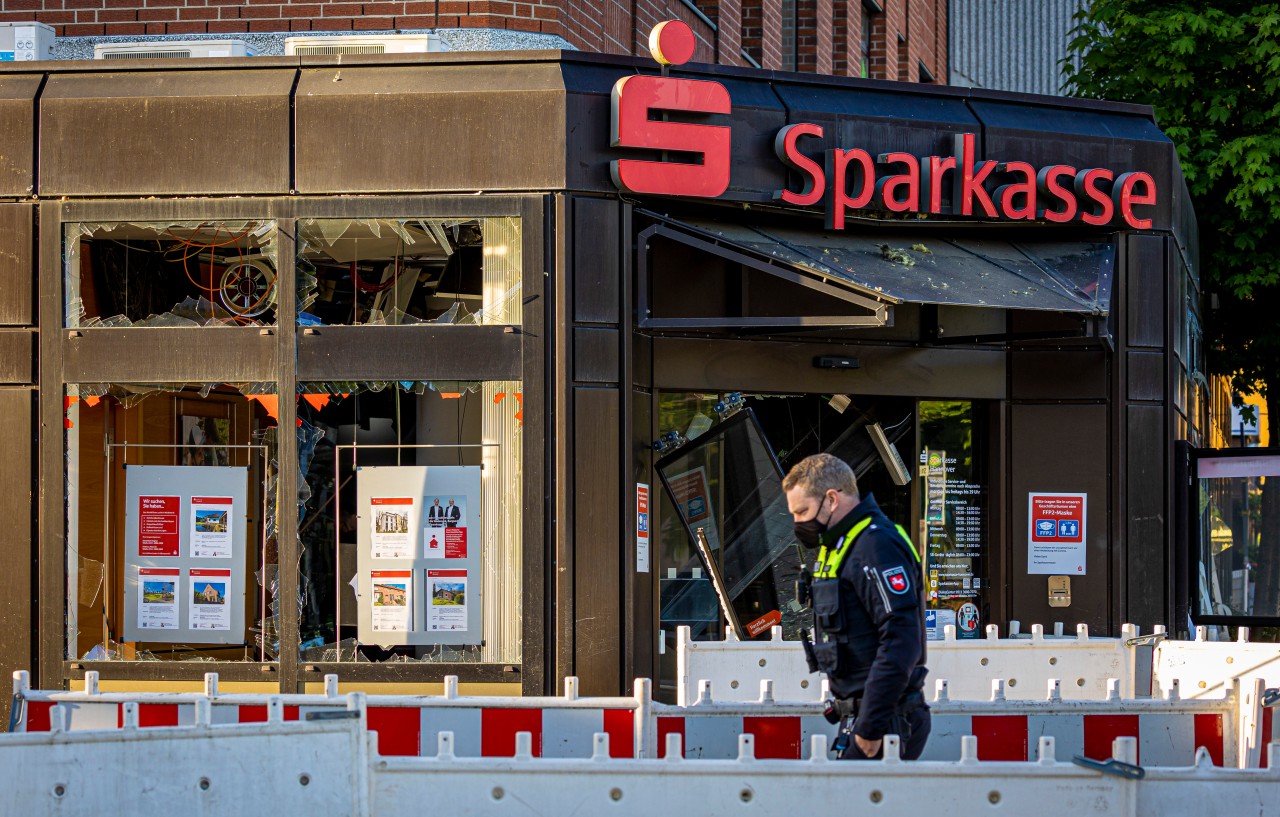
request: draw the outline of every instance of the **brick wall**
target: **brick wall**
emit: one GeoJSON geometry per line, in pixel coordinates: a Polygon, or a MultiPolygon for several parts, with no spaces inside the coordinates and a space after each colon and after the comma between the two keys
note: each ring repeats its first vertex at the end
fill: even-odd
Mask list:
{"type": "MultiPolygon", "coordinates": [[[[871,41],[869,74],[871,78],[907,81],[922,81],[921,64],[937,83],[945,83],[947,77],[946,46],[947,0],[882,0],[883,12],[871,14],[871,41]]],[[[852,17],[857,13],[860,0],[849,0],[848,15],[852,17]]]]}
{"type": "Polygon", "coordinates": [[[763,68],[776,70],[782,68],[782,0],[742,0],[742,47],[763,68]]]}
{"type": "MultiPolygon", "coordinates": [[[[795,7],[794,49],[798,71],[856,76],[860,73],[861,0],[694,0],[697,11],[681,0],[399,0],[356,2],[352,0],[63,0],[0,0],[0,21],[37,21],[53,26],[59,36],[231,35],[254,32],[359,31],[442,28],[495,28],[559,35],[579,49],[614,54],[646,54],[649,30],[660,21],[674,18],[688,22],[698,39],[695,61],[741,65],[744,52],[765,68],[781,69],[784,50],[782,27],[784,1],[795,7]]],[[[920,61],[938,81],[946,81],[946,0],[883,0],[884,13],[872,16],[873,46],[871,70],[872,77],[918,79],[920,61]],[[899,35],[906,38],[905,50],[899,55],[899,35]]]]}

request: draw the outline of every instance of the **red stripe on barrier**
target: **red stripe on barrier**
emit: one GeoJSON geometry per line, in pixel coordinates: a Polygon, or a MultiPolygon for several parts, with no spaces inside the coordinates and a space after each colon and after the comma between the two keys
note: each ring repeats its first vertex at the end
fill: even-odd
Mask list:
{"type": "Polygon", "coordinates": [[[685,730],[685,719],[681,717],[657,717],[657,758],[665,758],[666,744],[666,735],[671,734],[678,734],[681,738],[681,750],[683,758],[686,749],[685,730]]]}
{"type": "Polygon", "coordinates": [[[1220,767],[1224,765],[1223,727],[1221,715],[1213,714],[1195,714],[1194,719],[1194,739],[1197,749],[1202,746],[1207,748],[1214,764],[1220,767]]]}
{"type": "Polygon", "coordinates": [[[481,714],[481,755],[487,757],[513,757],[515,753],[516,735],[519,731],[532,733],[532,752],[535,757],[540,757],[542,750],[542,711],[537,709],[507,709],[482,709],[481,714]]]}
{"type": "Polygon", "coordinates": [[[1083,720],[1084,742],[1083,756],[1096,760],[1104,761],[1113,757],[1113,741],[1119,737],[1140,737],[1139,722],[1139,715],[1084,715],[1083,720]]]}
{"type": "Polygon", "coordinates": [[[635,715],[631,710],[607,709],[603,711],[603,730],[609,737],[609,753],[611,758],[634,758],[634,735],[635,715]]]}
{"type": "Polygon", "coordinates": [[[54,704],[50,702],[42,702],[26,701],[26,732],[50,732],[51,711],[54,704]]]}
{"type": "Polygon", "coordinates": [[[972,734],[978,738],[978,759],[985,761],[1025,761],[1029,760],[1028,747],[1028,728],[1027,717],[1022,715],[1002,715],[982,716],[974,715],[972,719],[972,734]]]}
{"type": "MultiPolygon", "coordinates": [[[[177,726],[179,722],[179,704],[138,704],[137,709],[139,727],[156,727],[177,726]]],[[[124,706],[118,706],[117,723],[118,728],[123,728],[124,722],[124,706]]]]}
{"type": "Polygon", "coordinates": [[[1272,740],[1273,730],[1273,708],[1267,707],[1262,709],[1261,748],[1260,768],[1268,768],[1268,746],[1272,740]]]}
{"type": "MultiPolygon", "coordinates": [[[[238,723],[266,722],[268,718],[268,707],[264,705],[260,706],[240,705],[238,709],[238,723]]],[[[283,717],[285,721],[299,721],[299,706],[284,706],[283,711],[283,717]]]]}
{"type": "Polygon", "coordinates": [[[367,721],[369,730],[377,734],[378,754],[385,756],[417,756],[419,752],[421,725],[421,710],[413,707],[368,707],[367,712],[367,721]]]}
{"type": "Polygon", "coordinates": [[[797,760],[801,758],[801,721],[799,717],[743,717],[743,733],[755,736],[755,757],[763,759],[793,759],[797,760]]]}

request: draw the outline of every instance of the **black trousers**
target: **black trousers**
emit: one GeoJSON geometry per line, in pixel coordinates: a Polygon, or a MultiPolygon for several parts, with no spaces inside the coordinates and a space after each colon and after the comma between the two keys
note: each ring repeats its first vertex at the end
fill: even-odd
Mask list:
{"type": "MultiPolygon", "coordinates": [[[[927,706],[920,706],[906,716],[895,716],[891,724],[889,734],[897,734],[901,739],[901,757],[906,760],[917,760],[922,753],[931,730],[931,715],[927,706]]],[[[869,757],[861,751],[851,737],[850,745],[838,756],[842,760],[859,760],[880,759],[883,754],[883,743],[879,752],[873,757],[869,757]]]]}

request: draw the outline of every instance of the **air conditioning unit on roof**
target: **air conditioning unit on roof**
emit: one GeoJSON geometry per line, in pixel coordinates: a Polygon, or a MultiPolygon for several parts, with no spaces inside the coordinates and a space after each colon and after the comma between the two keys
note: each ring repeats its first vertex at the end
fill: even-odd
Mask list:
{"type": "Polygon", "coordinates": [[[285,39],[285,52],[286,56],[351,54],[393,54],[439,52],[450,50],[437,34],[427,34],[383,35],[356,35],[289,37],[285,39]]]}
{"type": "Polygon", "coordinates": [[[50,50],[55,39],[54,29],[47,25],[34,22],[0,23],[0,62],[46,60],[51,59],[50,50]]]}
{"type": "Polygon", "coordinates": [[[121,59],[172,59],[234,57],[253,57],[256,53],[242,40],[194,40],[192,41],[157,41],[122,43],[102,43],[94,46],[94,59],[116,60],[121,59]]]}

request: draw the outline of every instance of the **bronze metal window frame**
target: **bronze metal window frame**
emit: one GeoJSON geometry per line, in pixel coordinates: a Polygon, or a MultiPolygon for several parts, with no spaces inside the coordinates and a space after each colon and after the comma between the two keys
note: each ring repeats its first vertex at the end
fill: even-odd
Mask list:
{"type": "MultiPolygon", "coordinates": [[[[457,675],[462,683],[520,683],[523,694],[544,693],[544,468],[546,435],[543,409],[546,308],[545,262],[547,198],[542,194],[477,196],[439,195],[273,197],[44,201],[38,205],[38,232],[40,293],[38,495],[38,684],[61,687],[95,669],[103,680],[195,682],[211,671],[231,682],[278,682],[282,692],[299,692],[322,673],[336,672],[344,682],[439,683],[445,675],[457,675]],[[412,372],[405,358],[433,367],[447,358],[455,361],[433,376],[482,380],[522,380],[524,393],[524,516],[522,540],[524,615],[520,664],[423,663],[367,664],[301,662],[296,648],[282,649],[279,662],[139,662],[66,659],[66,545],[64,394],[67,383],[121,379],[137,382],[192,381],[270,381],[288,395],[302,379],[399,379],[412,372]],[[282,243],[276,276],[281,293],[295,292],[295,254],[291,252],[298,218],[393,218],[518,217],[522,228],[522,326],[405,328],[409,342],[387,331],[397,327],[333,327],[309,333],[296,325],[296,299],[279,297],[276,326],[209,331],[202,328],[126,329],[69,329],[64,326],[63,225],[78,222],[267,219],[276,221],[282,243]],[[349,363],[362,357],[351,349],[386,347],[393,342],[393,354],[365,355],[357,371],[324,363],[326,345],[349,363]],[[156,332],[165,332],[166,356],[155,355],[156,332]],[[202,361],[183,368],[181,361],[202,361]]],[[[298,564],[297,516],[282,513],[279,523],[279,564],[298,564]]],[[[281,644],[299,643],[299,616],[295,605],[282,605],[281,644]]],[[[300,573],[288,569],[280,572],[282,598],[297,597],[300,573]]],[[[294,435],[280,435],[277,454],[281,462],[294,462],[298,454],[294,435]]],[[[285,496],[296,493],[297,469],[283,468],[277,488],[285,496]]],[[[277,421],[285,429],[295,425],[296,406],[281,399],[277,421]]]]}

